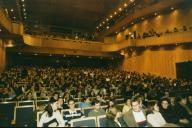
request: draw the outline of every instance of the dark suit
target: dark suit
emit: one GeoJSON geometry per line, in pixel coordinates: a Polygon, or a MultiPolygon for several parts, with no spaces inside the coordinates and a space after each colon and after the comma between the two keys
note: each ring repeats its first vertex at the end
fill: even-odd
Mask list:
{"type": "MultiPolygon", "coordinates": [[[[109,127],[120,127],[114,120],[108,119],[107,118],[106,126],[109,127]]],[[[121,127],[127,127],[126,123],[124,122],[123,118],[121,118],[118,120],[121,125],[121,127]]]]}

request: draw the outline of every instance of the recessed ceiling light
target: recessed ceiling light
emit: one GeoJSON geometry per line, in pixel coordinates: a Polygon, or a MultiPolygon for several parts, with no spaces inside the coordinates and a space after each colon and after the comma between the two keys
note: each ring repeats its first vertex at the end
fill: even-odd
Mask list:
{"type": "Polygon", "coordinates": [[[20,52],[17,54],[21,55],[23,53],[20,52]]]}
{"type": "Polygon", "coordinates": [[[23,11],[25,12],[26,10],[24,7],[23,11]]]}
{"type": "Polygon", "coordinates": [[[48,56],[52,56],[52,54],[51,54],[48,56]]]}
{"type": "Polygon", "coordinates": [[[118,12],[114,12],[115,16],[117,13],[118,12]]]}
{"type": "Polygon", "coordinates": [[[75,57],[79,58],[79,56],[77,56],[75,57]]]}
{"type": "Polygon", "coordinates": [[[130,23],[133,25],[134,23],[135,22],[130,23]]]}
{"type": "Polygon", "coordinates": [[[1,33],[2,29],[0,29],[0,31],[1,33]]]}
{"type": "Polygon", "coordinates": [[[108,19],[107,17],[106,21],[110,20],[108,19]]]}
{"type": "Polygon", "coordinates": [[[15,15],[13,18],[14,19],[16,19],[15,15]]]}
{"type": "Polygon", "coordinates": [[[33,55],[37,56],[39,54],[36,53],[33,55]]]}
{"type": "Polygon", "coordinates": [[[110,15],[111,18],[114,16],[110,15]]]}
{"type": "Polygon", "coordinates": [[[63,57],[66,57],[66,55],[63,55],[63,57]]]}
{"type": "Polygon", "coordinates": [[[140,18],[143,20],[144,20],[144,17],[140,18]]]}
{"type": "Polygon", "coordinates": [[[102,26],[102,24],[99,25],[102,26]]]}
{"type": "Polygon", "coordinates": [[[24,7],[25,7],[25,4],[21,5],[24,7]]]}
{"type": "Polygon", "coordinates": [[[171,10],[174,10],[174,7],[171,7],[171,10]]]}
{"type": "Polygon", "coordinates": [[[127,7],[127,4],[125,2],[124,7],[127,7]]]}
{"type": "Polygon", "coordinates": [[[13,12],[15,10],[12,9],[9,11],[13,12]]]}
{"type": "Polygon", "coordinates": [[[26,15],[24,18],[25,19],[27,19],[26,15]]]}
{"type": "Polygon", "coordinates": [[[109,29],[109,26],[107,26],[107,29],[109,29]]]}
{"type": "Polygon", "coordinates": [[[122,11],[122,8],[119,8],[119,11],[122,11]]]}
{"type": "Polygon", "coordinates": [[[105,24],[105,22],[103,20],[103,24],[105,24]]]}
{"type": "Polygon", "coordinates": [[[23,2],[26,0],[21,0],[23,2]]]}
{"type": "Polygon", "coordinates": [[[130,0],[130,2],[134,2],[134,0],[130,0]]]}

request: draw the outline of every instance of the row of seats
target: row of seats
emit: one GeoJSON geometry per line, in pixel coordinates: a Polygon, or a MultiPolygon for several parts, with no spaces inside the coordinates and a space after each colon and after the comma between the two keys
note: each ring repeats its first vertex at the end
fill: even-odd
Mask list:
{"type": "MultiPolygon", "coordinates": [[[[40,117],[43,112],[42,110],[40,111],[38,111],[38,107],[47,105],[49,102],[49,100],[38,100],[34,101],[26,101],[8,102],[0,102],[0,111],[1,115],[0,117],[3,119],[0,119],[0,126],[9,126],[13,125],[20,126],[36,126],[35,123],[35,119],[39,120],[40,117]],[[36,116],[37,113],[37,118],[36,116]]],[[[94,109],[94,107],[82,108],[78,108],[80,102],[76,102],[76,108],[82,111],[87,118],[89,112],[93,109],[94,109]]],[[[122,98],[120,99],[116,99],[120,105],[119,106],[123,107],[124,99],[122,98]]],[[[107,108],[106,104],[105,106],[101,106],[101,108],[105,109],[107,108]]],[[[66,109],[61,111],[63,112],[62,113],[69,110],[66,109]]]]}

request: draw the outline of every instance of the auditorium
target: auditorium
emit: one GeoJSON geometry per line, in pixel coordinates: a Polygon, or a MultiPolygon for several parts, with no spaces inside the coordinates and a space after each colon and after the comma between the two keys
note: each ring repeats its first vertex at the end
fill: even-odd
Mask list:
{"type": "Polygon", "coordinates": [[[0,127],[192,127],[192,0],[0,0],[0,127]]]}

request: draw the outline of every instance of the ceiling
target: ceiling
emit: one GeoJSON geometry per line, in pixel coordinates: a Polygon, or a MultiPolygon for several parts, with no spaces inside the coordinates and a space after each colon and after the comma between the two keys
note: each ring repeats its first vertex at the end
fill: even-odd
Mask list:
{"type": "Polygon", "coordinates": [[[67,30],[69,31],[74,30],[78,30],[92,32],[96,29],[96,25],[97,25],[99,21],[105,17],[116,7],[122,2],[126,0],[0,0],[0,6],[2,6],[6,11],[10,18],[14,21],[20,21],[24,22],[25,26],[34,27],[44,26],[46,28],[48,27],[50,30],[55,31],[63,31],[67,30]]]}

